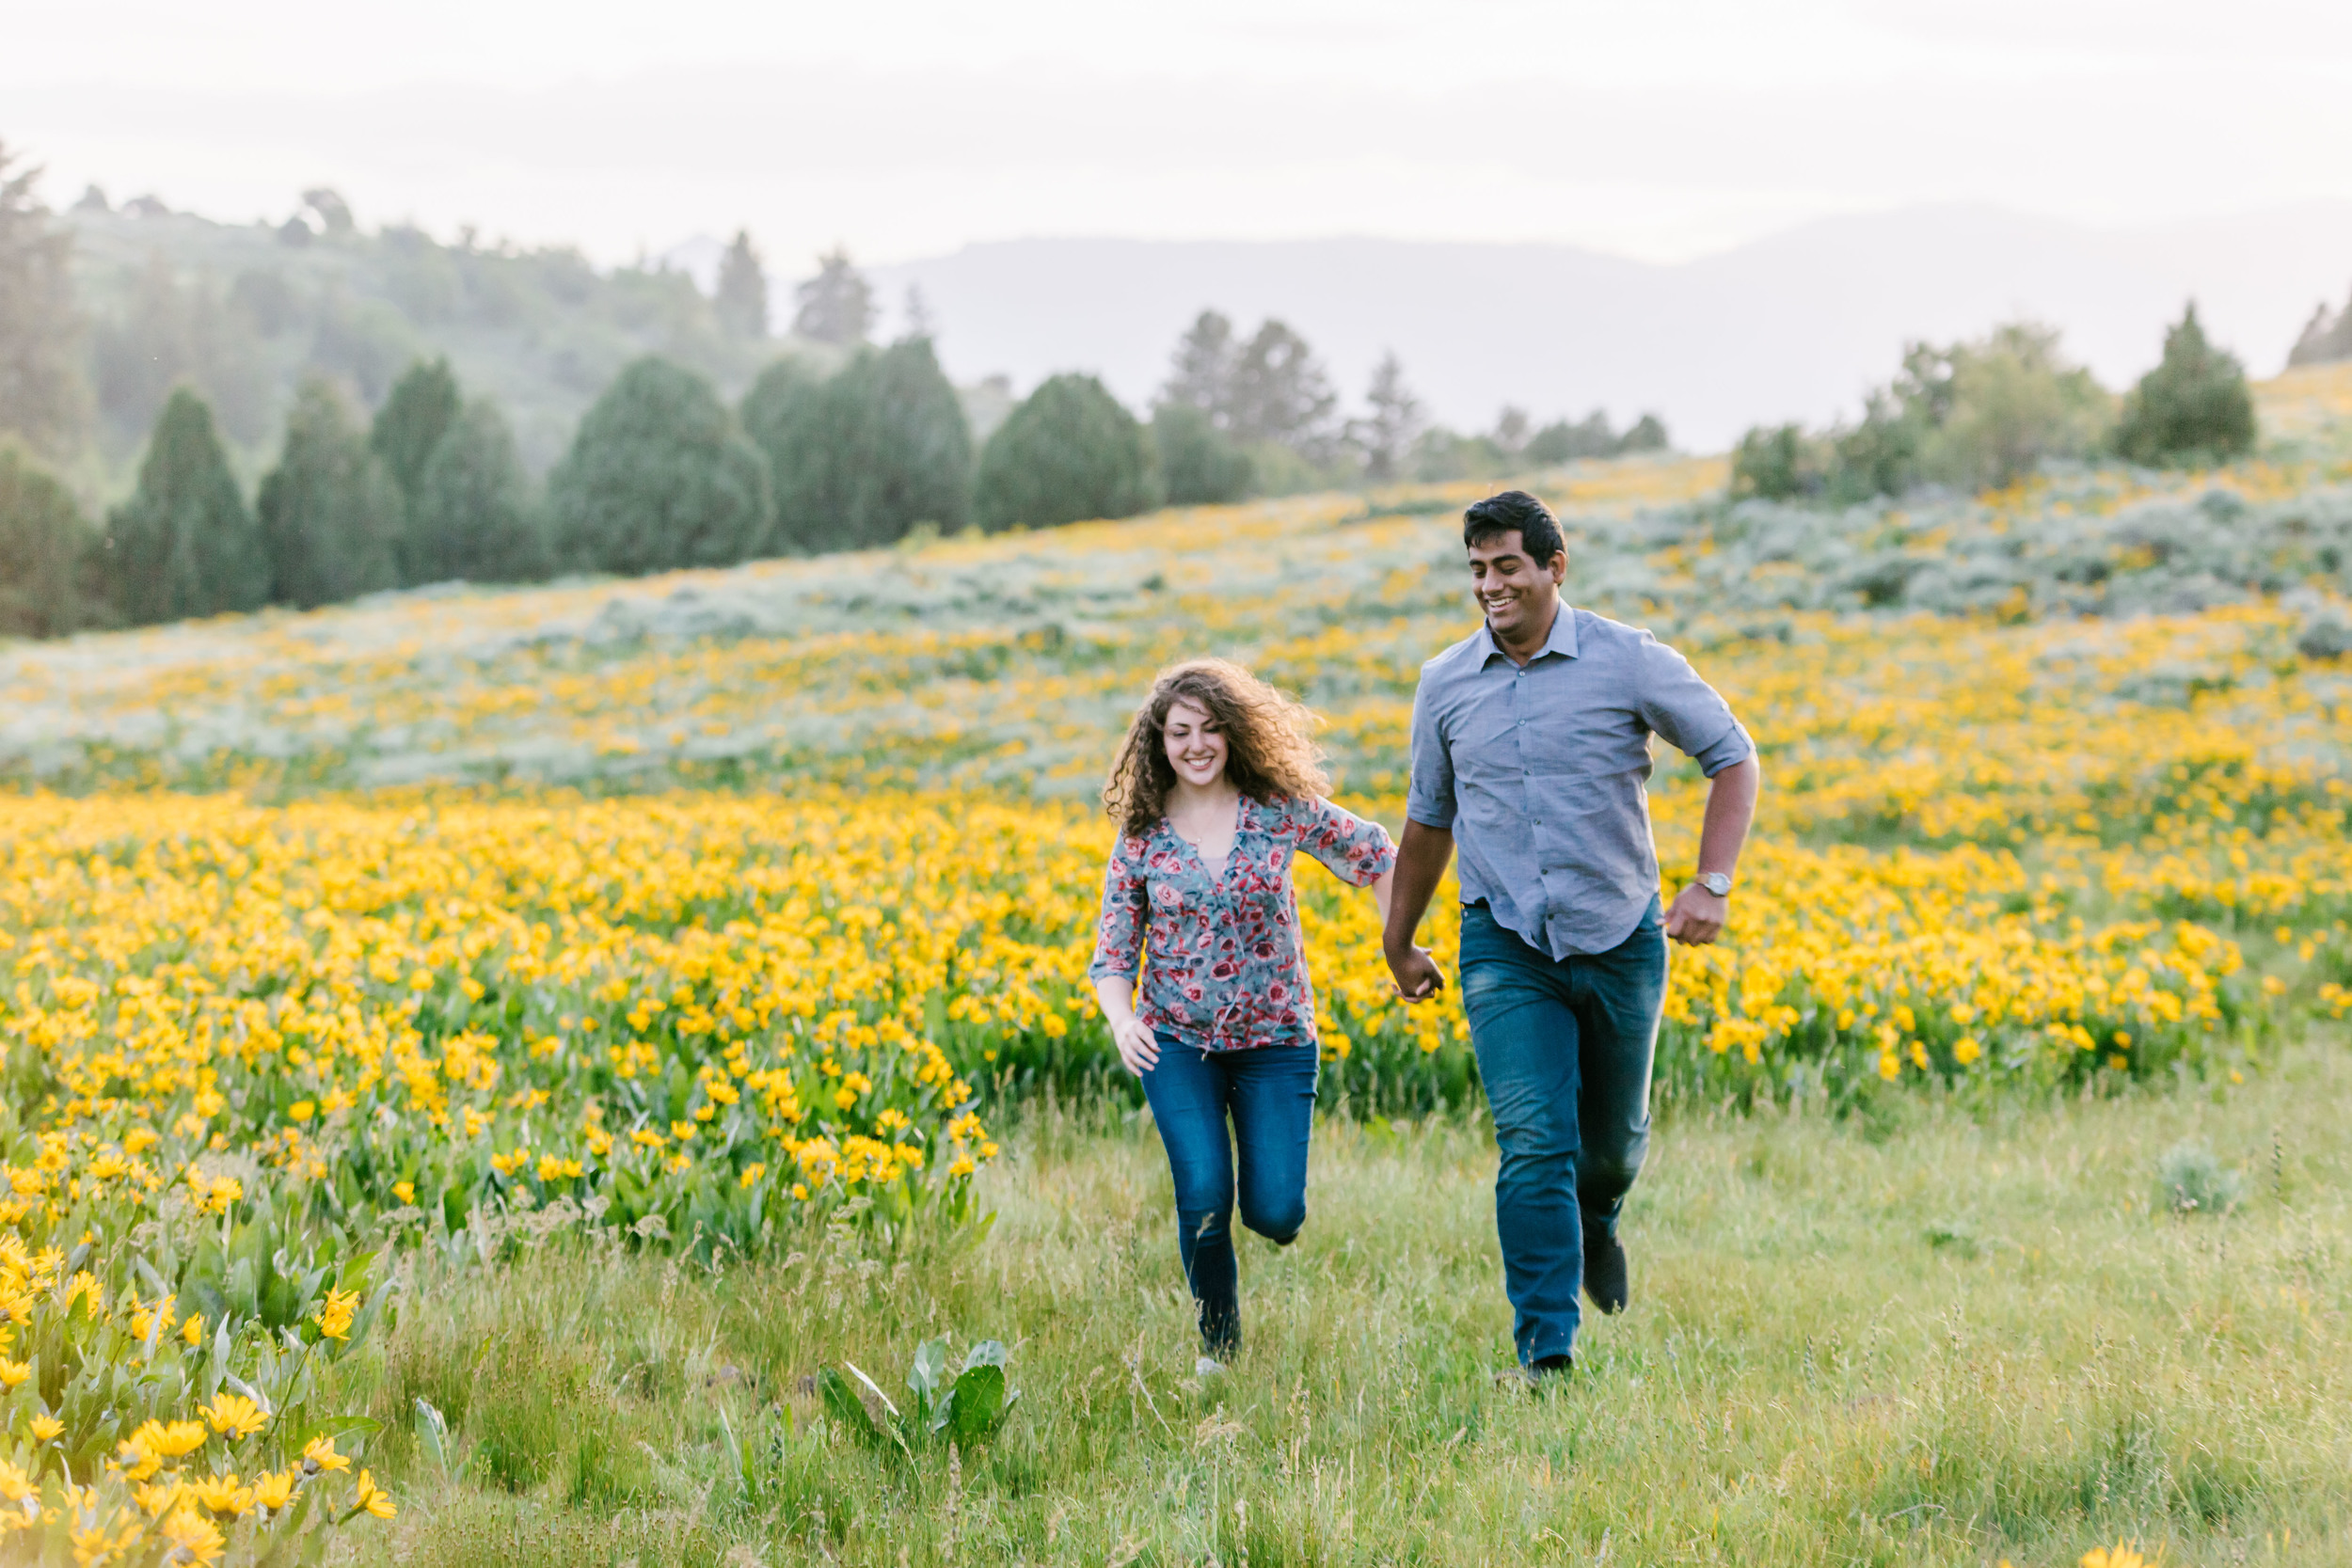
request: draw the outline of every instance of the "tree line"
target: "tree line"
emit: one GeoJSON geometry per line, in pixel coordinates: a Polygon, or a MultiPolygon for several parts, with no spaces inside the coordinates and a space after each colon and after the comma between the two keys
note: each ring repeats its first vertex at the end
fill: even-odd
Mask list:
{"type": "MultiPolygon", "coordinates": [[[[800,335],[855,346],[829,372],[804,355],[777,357],[731,407],[705,375],[656,355],[630,363],[591,406],[543,486],[534,486],[498,404],[466,392],[446,358],[410,364],[369,418],[339,381],[313,375],[297,391],[276,462],[247,501],[208,402],[185,384],[169,393],[146,445],[132,495],[95,523],[86,520],[67,486],[12,442],[0,451],[0,635],[46,636],[108,625],[144,625],[279,605],[306,610],[379,591],[452,580],[521,584],[569,572],[633,574],[731,564],[759,557],[886,545],[915,531],[1037,528],[1239,499],[1285,467],[1314,481],[1409,477],[1473,442],[1500,461],[1554,462],[1665,444],[1654,418],[1619,436],[1600,414],[1535,430],[1508,409],[1493,436],[1463,437],[1426,428],[1392,355],[1375,371],[1365,418],[1341,421],[1326,372],[1303,339],[1278,321],[1238,342],[1223,316],[1205,310],[1176,347],[1169,378],[1147,423],[1088,373],[1048,377],[979,444],[927,335],[866,344],[875,313],[869,286],[839,254],[797,290],[800,335]]],[[[756,255],[739,234],[720,272],[719,303],[745,316],[767,311],[756,255]]]]}
{"type": "Polygon", "coordinates": [[[2004,325],[1981,339],[1943,345],[1908,344],[1898,375],[1867,395],[1860,420],[1818,433],[1794,423],[1750,428],[1732,453],[1730,496],[1850,504],[1932,484],[1971,492],[2008,486],[2047,461],[2111,456],[2148,467],[2221,463],[2252,451],[2257,434],[2253,399],[2239,359],[2208,341],[2192,301],[2166,333],[2162,359],[2119,400],[2062,355],[2057,330],[2027,322],[2004,325]]]}

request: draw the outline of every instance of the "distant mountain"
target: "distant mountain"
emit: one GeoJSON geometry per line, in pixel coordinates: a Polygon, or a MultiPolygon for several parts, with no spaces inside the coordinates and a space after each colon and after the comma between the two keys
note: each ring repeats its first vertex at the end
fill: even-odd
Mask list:
{"type": "Polygon", "coordinates": [[[1054,238],[972,245],[946,257],[876,269],[879,295],[895,309],[913,283],[937,321],[942,359],[959,381],[1007,372],[1023,388],[1058,369],[1096,370],[1129,401],[1145,403],[1162,381],[1175,337],[1201,307],[1220,308],[1245,329],[1267,313],[1283,317],[1322,352],[1352,405],[1384,348],[1400,355],[1411,384],[1440,419],[1462,428],[1485,428],[1506,403],[1543,418],[1605,406],[1621,425],[1643,409],[1661,413],[1680,446],[1721,450],[1750,423],[1856,412],[1864,388],[1887,379],[1906,339],[1955,339],[2025,313],[2060,325],[2069,349],[2117,388],[2155,361],[2164,325],[2193,294],[2211,331],[2261,375],[2277,370],[2316,301],[2340,299],[2352,274],[2352,203],[2336,201],[2173,226],[2106,230],[1984,207],[1941,207],[1827,219],[1686,264],[1650,264],[1558,245],[1433,244],[1359,238],[1260,244],[1054,238]]]}

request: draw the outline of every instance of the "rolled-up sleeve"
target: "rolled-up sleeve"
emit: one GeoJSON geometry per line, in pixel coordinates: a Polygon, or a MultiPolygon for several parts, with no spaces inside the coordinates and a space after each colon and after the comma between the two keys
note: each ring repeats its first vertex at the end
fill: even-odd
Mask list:
{"type": "Polygon", "coordinates": [[[1120,839],[1114,847],[1106,868],[1094,952],[1088,972],[1092,980],[1114,975],[1132,977],[1137,974],[1146,935],[1147,879],[1138,860],[1129,852],[1129,841],[1120,839]]]}
{"type": "MultiPolygon", "coordinates": [[[[1699,675],[1682,654],[1644,633],[1637,657],[1637,705],[1648,727],[1696,761],[1708,778],[1756,754],[1755,744],[1722,696],[1699,675]]],[[[1414,752],[1419,760],[1418,728],[1414,752]]]]}
{"type": "Polygon", "coordinates": [[[1368,886],[1395,865],[1396,852],[1389,834],[1379,823],[1359,817],[1319,797],[1294,803],[1293,816],[1297,832],[1296,847],[1313,856],[1337,876],[1357,887],[1368,886]]]}
{"type": "Polygon", "coordinates": [[[1436,717],[1431,673],[1425,669],[1416,691],[1410,730],[1409,780],[1406,813],[1409,819],[1427,827],[1451,831],[1457,813],[1452,759],[1436,717]]]}

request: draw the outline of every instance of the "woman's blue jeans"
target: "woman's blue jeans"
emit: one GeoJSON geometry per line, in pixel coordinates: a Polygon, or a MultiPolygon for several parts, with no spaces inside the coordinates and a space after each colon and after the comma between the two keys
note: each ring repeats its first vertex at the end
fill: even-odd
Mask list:
{"type": "Polygon", "coordinates": [[[1633,934],[1609,952],[1557,960],[1497,923],[1484,906],[1468,907],[1462,914],[1460,965],[1463,1001],[1502,1157],[1496,1183],[1497,1222],[1518,1351],[1522,1362],[1573,1352],[1586,1230],[1613,1236],[1619,1210],[1643,1164],[1649,1130],[1648,1087],[1665,987],[1667,958],[1661,910],[1655,899],[1633,934]]]}
{"type": "Polygon", "coordinates": [[[1158,1063],[1141,1079],[1170,1163],[1179,1227],[1180,1253],[1196,1306],[1204,1348],[1212,1354],[1228,1358],[1240,1344],[1237,1269],[1231,1227],[1237,1194],[1242,1224],[1281,1246],[1294,1240],[1305,1222],[1307,1164],[1320,1053],[1311,1044],[1204,1053],[1160,1034],[1158,1063]]]}

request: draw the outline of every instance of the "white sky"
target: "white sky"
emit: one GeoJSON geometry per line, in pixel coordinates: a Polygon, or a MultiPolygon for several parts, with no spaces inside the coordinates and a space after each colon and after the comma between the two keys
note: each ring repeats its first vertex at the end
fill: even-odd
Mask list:
{"type": "Polygon", "coordinates": [[[1701,254],[1821,214],[1981,200],[2101,224],[2202,216],[2352,192],[2352,7],[2342,0],[1934,0],[1872,5],[1825,0],[1197,0],[1184,7],[1096,0],[940,0],[755,6],[709,0],[439,0],[321,5],[315,0],[0,0],[0,136],[46,164],[53,203],[96,180],[118,199],[142,192],[226,219],[285,215],[302,185],[335,183],[368,223],[406,217],[446,235],[463,222],[524,242],[573,241],[608,262],[747,223],[781,273],[835,241],[873,262],[940,253],[972,240],[1073,234],[1239,239],[1327,235],[1554,240],[1663,261],[1701,254]]]}

